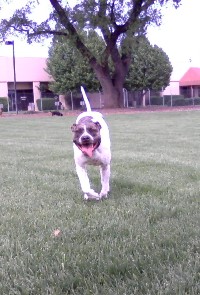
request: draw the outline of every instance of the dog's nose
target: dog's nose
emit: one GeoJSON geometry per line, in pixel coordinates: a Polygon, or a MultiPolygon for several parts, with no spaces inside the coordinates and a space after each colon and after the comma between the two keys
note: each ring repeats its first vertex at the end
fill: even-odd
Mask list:
{"type": "Polygon", "coordinates": [[[81,139],[83,142],[91,140],[89,139],[91,138],[87,135],[85,135],[81,137],[81,139]]]}

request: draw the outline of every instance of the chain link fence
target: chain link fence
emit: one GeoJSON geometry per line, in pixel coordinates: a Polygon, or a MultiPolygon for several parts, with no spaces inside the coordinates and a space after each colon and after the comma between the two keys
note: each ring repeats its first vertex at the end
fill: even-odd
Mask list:
{"type": "MultiPolygon", "coordinates": [[[[131,108],[161,106],[165,107],[186,106],[193,106],[200,105],[200,97],[186,98],[182,95],[163,95],[163,91],[157,91],[149,90],[145,92],[143,91],[129,91],[124,88],[123,91],[123,108],[131,108]]],[[[65,104],[66,108],[73,110],[81,109],[85,109],[84,101],[80,93],[75,93],[69,92],[63,100],[63,105],[65,104]]],[[[87,93],[90,102],[93,109],[99,109],[104,108],[104,97],[101,91],[94,93],[87,93]]]]}
{"type": "Polygon", "coordinates": [[[128,91],[125,89],[123,90],[124,98],[124,107],[127,108],[151,106],[164,106],[168,107],[183,106],[196,106],[200,105],[200,97],[185,98],[183,95],[163,95],[163,91],[152,91],[150,90],[146,92],[140,91],[128,91]]]}

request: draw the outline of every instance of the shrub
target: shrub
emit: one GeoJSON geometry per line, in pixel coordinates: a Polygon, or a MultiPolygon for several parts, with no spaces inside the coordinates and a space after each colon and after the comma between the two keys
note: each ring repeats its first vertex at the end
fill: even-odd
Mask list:
{"type": "Polygon", "coordinates": [[[196,97],[198,98],[194,98],[194,104],[196,105],[200,105],[200,97],[196,97]]]}
{"type": "Polygon", "coordinates": [[[178,98],[174,100],[173,101],[173,106],[186,106],[199,105],[200,103],[200,98],[182,98],[178,99],[178,98]]]}
{"type": "Polygon", "coordinates": [[[37,99],[37,104],[38,110],[42,111],[43,110],[55,110],[56,108],[55,103],[55,99],[53,98],[42,98],[42,99],[37,99]],[[41,100],[42,100],[42,110],[41,107],[41,100]]]}
{"type": "Polygon", "coordinates": [[[164,97],[164,101],[162,97],[158,96],[151,97],[150,101],[151,105],[163,105],[164,102],[164,105],[171,106],[171,102],[172,104],[172,106],[183,106],[196,105],[200,105],[200,97],[192,98],[184,98],[184,96],[180,95],[165,95],[164,97]],[[172,99],[172,103],[171,101],[172,99]]]}
{"type": "Polygon", "coordinates": [[[154,96],[150,98],[150,104],[153,105],[163,105],[163,98],[160,96],[154,96]]]}
{"type": "MultiPolygon", "coordinates": [[[[187,105],[185,99],[183,98],[175,98],[177,99],[173,99],[172,102],[172,106],[183,106],[187,105]]],[[[168,106],[171,106],[171,102],[172,101],[168,102],[168,106]]]]}
{"type": "Polygon", "coordinates": [[[178,106],[178,105],[180,106],[185,105],[184,100],[185,100],[183,95],[164,95],[164,101],[165,105],[170,106],[171,106],[171,99],[172,101],[172,106],[178,106]]]}
{"type": "Polygon", "coordinates": [[[3,104],[3,111],[6,112],[8,111],[8,101],[7,97],[0,97],[0,104],[3,104]]]}

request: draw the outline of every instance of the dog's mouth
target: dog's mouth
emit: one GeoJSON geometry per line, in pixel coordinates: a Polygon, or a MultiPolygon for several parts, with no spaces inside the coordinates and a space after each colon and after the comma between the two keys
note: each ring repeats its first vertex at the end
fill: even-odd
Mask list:
{"type": "Polygon", "coordinates": [[[93,152],[99,145],[98,141],[97,143],[93,144],[83,145],[78,145],[79,149],[87,156],[91,158],[93,156],[93,152]]]}

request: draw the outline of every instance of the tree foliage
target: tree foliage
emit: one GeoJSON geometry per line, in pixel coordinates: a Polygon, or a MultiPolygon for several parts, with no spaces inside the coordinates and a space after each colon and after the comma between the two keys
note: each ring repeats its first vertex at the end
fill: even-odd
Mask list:
{"type": "MultiPolygon", "coordinates": [[[[101,86],[92,69],[87,59],[83,58],[78,49],[74,47],[70,41],[63,40],[63,38],[59,38],[54,41],[49,51],[49,57],[47,61],[47,72],[54,78],[54,82],[51,83],[51,89],[57,93],[64,94],[69,91],[80,91],[80,85],[87,85],[87,91],[95,91],[99,90],[101,86]]],[[[95,54],[100,57],[103,49],[103,40],[95,31],[91,30],[84,34],[85,42],[90,50],[95,54]]]]}
{"type": "Polygon", "coordinates": [[[166,53],[160,48],[156,45],[152,46],[149,41],[145,38],[140,38],[140,41],[133,43],[132,60],[125,82],[125,87],[130,90],[144,90],[146,91],[150,89],[153,90],[159,90],[169,85],[170,81],[170,77],[173,69],[168,57],[166,53]]]}
{"type": "MultiPolygon", "coordinates": [[[[169,85],[172,68],[168,57],[164,51],[156,45],[152,46],[146,38],[136,38],[132,37],[132,61],[130,65],[129,71],[125,79],[124,87],[129,90],[159,90],[169,85]]],[[[65,93],[70,90],[75,91],[79,90],[81,84],[87,85],[87,89],[90,91],[96,91],[100,89],[100,83],[96,78],[87,60],[83,59],[79,51],[72,46],[69,42],[59,41],[54,42],[50,50],[49,57],[47,64],[49,74],[53,76],[55,82],[52,83],[52,90],[57,93],[65,93]]],[[[101,52],[103,46],[101,37],[93,31],[89,31],[87,38],[88,45],[97,55],[101,56],[101,52]]],[[[111,65],[110,68],[112,70],[111,65]]]]}
{"type": "Polygon", "coordinates": [[[12,17],[7,19],[3,19],[0,24],[0,39],[3,40],[10,34],[24,34],[27,38],[28,42],[37,41],[50,36],[61,36],[71,41],[74,47],[78,49],[82,56],[87,59],[101,85],[106,98],[105,105],[109,107],[122,105],[123,98],[122,93],[123,86],[131,61],[131,50],[130,41],[132,36],[137,36],[145,33],[148,26],[152,23],[160,24],[161,20],[161,7],[170,2],[177,7],[182,0],[86,0],[80,0],[78,4],[71,8],[65,0],[50,0],[46,2],[51,6],[51,11],[47,19],[38,24],[35,19],[31,18],[33,10],[39,6],[42,0],[29,0],[22,9],[16,10],[12,17]],[[84,41],[80,32],[89,28],[96,30],[101,33],[104,40],[104,48],[100,59],[93,53],[84,41]],[[110,59],[112,62],[113,71],[110,71],[109,64],[110,59]],[[119,43],[124,42],[120,47],[124,50],[119,51],[119,43]]]}

